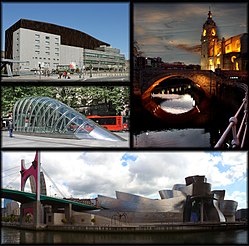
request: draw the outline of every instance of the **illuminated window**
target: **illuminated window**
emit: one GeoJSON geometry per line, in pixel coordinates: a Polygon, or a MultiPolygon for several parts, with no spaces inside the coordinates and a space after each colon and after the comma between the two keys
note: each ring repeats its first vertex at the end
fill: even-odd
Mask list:
{"type": "Polygon", "coordinates": [[[231,52],[231,45],[227,45],[225,49],[226,50],[226,54],[227,53],[231,52]]]}
{"type": "Polygon", "coordinates": [[[220,63],[220,58],[217,58],[217,62],[216,62],[218,66],[220,63]]]}
{"type": "Polygon", "coordinates": [[[235,44],[236,49],[239,53],[240,51],[240,40],[237,40],[235,44]]]}
{"type": "Polygon", "coordinates": [[[239,70],[239,63],[237,61],[235,64],[235,69],[238,70],[239,70]]]}
{"type": "Polygon", "coordinates": [[[231,58],[231,62],[234,63],[234,61],[236,58],[236,56],[232,56],[231,58]]]}
{"type": "Polygon", "coordinates": [[[209,61],[209,65],[211,65],[212,67],[213,63],[212,59],[211,58],[209,61]]]}

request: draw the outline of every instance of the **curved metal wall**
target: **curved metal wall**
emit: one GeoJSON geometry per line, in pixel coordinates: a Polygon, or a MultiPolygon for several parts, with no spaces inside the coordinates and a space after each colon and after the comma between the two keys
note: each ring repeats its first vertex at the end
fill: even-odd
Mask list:
{"type": "Polygon", "coordinates": [[[83,139],[87,138],[94,139],[108,140],[112,141],[123,140],[123,139],[105,129],[101,127],[91,120],[87,118],[68,106],[54,99],[47,97],[28,97],[18,100],[15,104],[13,110],[13,119],[15,131],[26,133],[33,133],[41,135],[48,135],[48,133],[51,137],[56,136],[66,137],[65,136],[74,138],[83,139]]]}
{"type": "Polygon", "coordinates": [[[113,211],[134,212],[136,211],[139,212],[182,212],[185,199],[186,199],[184,195],[178,197],[160,200],[158,200],[142,197],[135,195],[127,193],[123,193],[119,192],[118,196],[122,198],[123,199],[118,199],[105,196],[98,195],[98,201],[100,206],[104,208],[109,209],[113,211]]]}

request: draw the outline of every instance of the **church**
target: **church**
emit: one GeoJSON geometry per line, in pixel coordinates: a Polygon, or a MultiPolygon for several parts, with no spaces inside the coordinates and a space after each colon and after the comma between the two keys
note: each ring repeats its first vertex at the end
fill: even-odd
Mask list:
{"type": "Polygon", "coordinates": [[[234,36],[224,39],[226,38],[219,39],[217,32],[217,26],[212,18],[212,14],[210,10],[208,13],[208,17],[206,21],[203,26],[201,37],[201,70],[211,70],[215,71],[215,69],[228,70],[246,71],[248,68],[248,49],[247,45],[248,41],[248,33],[244,33],[234,36]]]}

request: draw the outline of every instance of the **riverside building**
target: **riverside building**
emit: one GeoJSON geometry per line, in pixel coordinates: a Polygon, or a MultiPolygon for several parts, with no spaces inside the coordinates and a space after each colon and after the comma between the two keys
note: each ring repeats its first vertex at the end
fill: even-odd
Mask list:
{"type": "Polygon", "coordinates": [[[247,71],[248,67],[248,45],[247,47],[248,39],[248,33],[244,33],[234,36],[224,39],[226,38],[219,39],[217,32],[218,27],[212,18],[212,13],[209,11],[207,20],[203,25],[201,37],[201,69],[204,70],[216,70],[214,69],[228,70],[247,71]]]}
{"type": "Polygon", "coordinates": [[[43,69],[55,70],[59,67],[68,67],[72,69],[81,71],[83,69],[118,71],[122,71],[126,70],[126,65],[125,56],[121,54],[119,49],[111,47],[110,44],[97,39],[81,31],[53,24],[25,19],[21,19],[5,31],[5,58],[21,61],[22,63],[13,64],[13,71],[19,72],[43,69]]]}

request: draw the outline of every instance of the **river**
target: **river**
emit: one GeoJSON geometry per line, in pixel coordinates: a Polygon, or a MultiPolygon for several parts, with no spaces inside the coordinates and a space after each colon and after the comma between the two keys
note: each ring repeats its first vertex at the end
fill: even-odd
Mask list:
{"type": "MultiPolygon", "coordinates": [[[[135,98],[134,101],[135,108],[133,122],[133,147],[138,148],[162,148],[166,147],[193,148],[213,148],[229,124],[229,118],[233,116],[238,109],[242,101],[244,93],[238,89],[226,87],[222,89],[218,96],[208,99],[200,88],[193,86],[190,82],[180,81],[178,85],[176,80],[173,85],[167,85],[163,84],[151,91],[151,96],[143,99],[135,98]]],[[[229,148],[231,139],[224,144],[224,148],[229,148]]]]}
{"type": "Polygon", "coordinates": [[[221,231],[205,232],[178,232],[156,233],[99,233],[71,232],[49,231],[38,231],[22,230],[13,228],[1,227],[1,244],[96,244],[125,243],[129,244],[133,243],[140,244],[160,244],[164,243],[169,244],[247,244],[248,240],[247,235],[248,231],[244,230],[221,231]]]}

